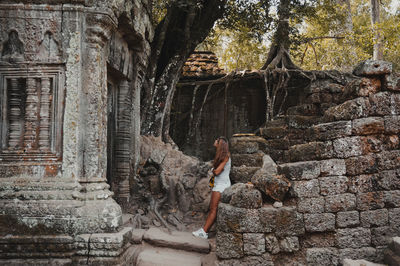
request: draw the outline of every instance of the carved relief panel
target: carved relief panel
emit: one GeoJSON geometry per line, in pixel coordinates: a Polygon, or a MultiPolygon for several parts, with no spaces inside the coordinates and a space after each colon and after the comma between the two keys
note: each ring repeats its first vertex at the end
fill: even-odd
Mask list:
{"type": "Polygon", "coordinates": [[[7,9],[6,5],[0,8],[0,62],[0,162],[25,161],[56,161],[61,159],[62,123],[62,115],[64,96],[64,68],[62,51],[61,32],[62,14],[61,10],[43,10],[43,8],[29,5],[24,5],[17,9],[7,9]]]}
{"type": "Polygon", "coordinates": [[[37,160],[56,160],[60,158],[61,154],[61,131],[63,91],[62,89],[64,81],[63,71],[60,67],[49,67],[31,68],[27,71],[16,67],[0,67],[0,122],[0,161],[37,160]]]}

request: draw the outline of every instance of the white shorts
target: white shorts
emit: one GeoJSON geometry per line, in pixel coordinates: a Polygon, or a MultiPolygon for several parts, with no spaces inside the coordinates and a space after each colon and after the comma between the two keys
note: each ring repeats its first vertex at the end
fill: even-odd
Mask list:
{"type": "MultiPolygon", "coordinates": [[[[215,181],[215,183],[213,189],[211,190],[215,192],[219,192],[221,193],[227,188],[231,186],[231,183],[229,179],[227,180],[222,180],[219,182],[218,183],[216,179],[215,181]]],[[[215,178],[217,179],[218,177],[215,178]]]]}

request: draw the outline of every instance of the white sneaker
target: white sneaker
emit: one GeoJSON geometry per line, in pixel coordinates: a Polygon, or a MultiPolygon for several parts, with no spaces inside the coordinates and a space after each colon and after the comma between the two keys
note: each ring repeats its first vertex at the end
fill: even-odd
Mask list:
{"type": "Polygon", "coordinates": [[[203,239],[208,239],[208,233],[205,232],[203,228],[201,228],[196,231],[192,232],[192,236],[193,235],[196,237],[205,238],[203,239]]]}

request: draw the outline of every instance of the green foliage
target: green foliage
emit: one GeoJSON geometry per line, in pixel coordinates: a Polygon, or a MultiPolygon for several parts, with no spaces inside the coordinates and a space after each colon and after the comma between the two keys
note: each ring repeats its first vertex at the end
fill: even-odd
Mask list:
{"type": "MultiPolygon", "coordinates": [[[[206,39],[197,49],[204,50],[210,50],[216,53],[220,61],[220,65],[227,71],[250,69],[258,69],[263,66],[267,58],[269,48],[268,44],[274,36],[273,34],[276,29],[279,22],[278,10],[277,5],[281,2],[277,0],[228,0],[224,17],[218,21],[212,32],[206,39]]],[[[288,10],[284,9],[288,14],[291,23],[288,32],[290,40],[295,40],[299,35],[298,27],[302,22],[305,16],[313,16],[316,4],[316,0],[293,0],[289,2],[288,10]]]]}
{"type": "MultiPolygon", "coordinates": [[[[371,58],[373,53],[373,43],[374,29],[372,28],[370,16],[370,1],[366,0],[351,0],[351,13],[349,14],[347,7],[343,5],[336,4],[331,1],[325,1],[321,0],[317,8],[316,16],[307,18],[304,31],[297,44],[292,46],[291,53],[296,63],[304,69],[315,69],[319,70],[334,69],[349,71],[360,61],[371,58]],[[346,20],[351,16],[350,25],[346,24],[346,20]]],[[[400,14],[392,14],[388,12],[390,3],[389,1],[382,1],[381,16],[381,23],[376,26],[381,32],[383,37],[384,55],[384,59],[393,62],[395,70],[399,71],[400,63],[400,45],[398,41],[400,37],[400,14]]]]}
{"type": "Polygon", "coordinates": [[[207,38],[198,48],[201,50],[211,50],[216,54],[219,59],[219,65],[228,72],[235,70],[252,69],[260,69],[265,62],[267,47],[263,42],[258,41],[258,39],[254,37],[249,29],[244,27],[240,30],[223,30],[219,28],[215,29],[212,35],[207,38]]]}

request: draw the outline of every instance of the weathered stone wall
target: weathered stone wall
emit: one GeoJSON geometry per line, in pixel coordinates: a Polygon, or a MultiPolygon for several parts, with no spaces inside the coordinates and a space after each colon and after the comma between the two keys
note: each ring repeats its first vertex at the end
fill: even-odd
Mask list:
{"type": "MultiPolygon", "coordinates": [[[[368,62],[354,71],[359,77],[354,77],[353,81],[338,90],[339,98],[347,91],[350,99],[327,109],[322,117],[292,115],[277,121],[273,121],[260,130],[261,137],[249,137],[233,140],[233,179],[237,182],[255,181],[255,186],[263,192],[263,204],[254,205],[238,204],[235,198],[242,194],[241,198],[254,203],[254,187],[245,188],[238,184],[231,190],[224,192],[218,214],[217,252],[223,266],[239,263],[266,265],[339,265],[344,258],[359,259],[363,258],[372,261],[383,261],[383,250],[387,247],[389,238],[400,234],[400,182],[400,148],[399,144],[400,122],[400,87],[395,76],[390,76],[390,65],[384,62],[368,62]],[[282,187],[279,182],[287,179],[290,183],[290,189],[283,201],[283,207],[271,207],[273,194],[262,186],[266,184],[276,190],[282,187]],[[270,155],[278,164],[275,171],[265,170],[267,166],[264,153],[270,155]],[[261,173],[265,183],[259,182],[261,173]]],[[[314,88],[319,93],[326,88],[314,88]]],[[[338,87],[334,84],[328,88],[338,87]]]]}

